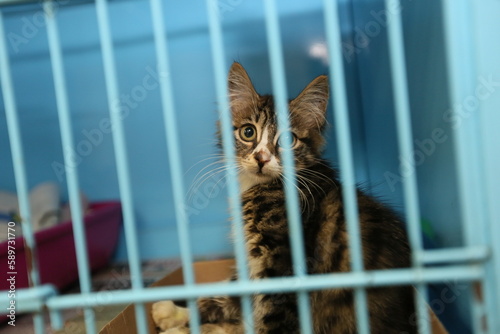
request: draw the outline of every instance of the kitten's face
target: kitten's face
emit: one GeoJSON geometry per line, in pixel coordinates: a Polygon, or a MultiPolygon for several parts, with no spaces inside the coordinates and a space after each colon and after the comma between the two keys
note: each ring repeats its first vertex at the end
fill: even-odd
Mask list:
{"type": "MultiPolygon", "coordinates": [[[[261,96],[256,93],[246,72],[240,64],[234,62],[229,74],[229,89],[235,140],[236,156],[242,189],[247,189],[256,184],[269,182],[281,177],[283,171],[281,159],[282,147],[287,133],[279,133],[275,112],[274,104],[272,96],[261,96]]],[[[320,76],[314,80],[293,100],[289,104],[292,147],[295,159],[295,166],[297,171],[309,167],[319,157],[323,143],[322,130],[325,124],[325,114],[328,97],[328,84],[326,76],[320,76]]]]}

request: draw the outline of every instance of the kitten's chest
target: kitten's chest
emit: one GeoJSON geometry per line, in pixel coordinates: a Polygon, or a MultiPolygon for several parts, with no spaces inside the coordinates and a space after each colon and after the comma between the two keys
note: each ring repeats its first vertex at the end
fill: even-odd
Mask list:
{"type": "Polygon", "coordinates": [[[259,191],[253,188],[251,193],[246,192],[243,198],[243,214],[246,244],[249,257],[250,274],[251,278],[255,279],[278,276],[287,276],[292,274],[291,267],[289,237],[286,216],[285,204],[283,192],[278,189],[263,188],[258,187],[259,191]]]}

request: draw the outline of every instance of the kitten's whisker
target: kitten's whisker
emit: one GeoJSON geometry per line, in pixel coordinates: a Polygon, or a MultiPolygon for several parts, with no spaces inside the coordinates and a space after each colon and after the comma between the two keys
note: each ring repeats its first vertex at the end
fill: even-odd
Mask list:
{"type": "MultiPolygon", "coordinates": [[[[209,157],[204,158],[200,160],[195,163],[185,171],[184,175],[185,175],[191,171],[194,167],[208,160],[217,159],[219,159],[224,156],[220,154],[209,154],[209,157]]],[[[224,161],[220,160],[221,163],[224,161]]],[[[204,155],[202,156],[206,156],[208,155],[204,155]]]]}
{"type": "Polygon", "coordinates": [[[203,182],[206,175],[215,172],[224,167],[220,166],[215,168],[211,168],[207,171],[203,173],[203,171],[210,167],[211,166],[206,166],[206,167],[199,171],[197,175],[195,177],[189,189],[188,188],[188,193],[194,190],[203,182]]]}
{"type": "MultiPolygon", "coordinates": [[[[331,168],[331,166],[322,159],[318,158],[315,158],[314,160],[316,164],[322,165],[323,166],[330,170],[331,168]]],[[[323,177],[327,178],[330,182],[334,182],[333,179],[331,179],[325,175],[324,175],[320,173],[323,177]]]]}
{"type": "Polygon", "coordinates": [[[205,154],[198,156],[198,158],[203,158],[192,165],[194,166],[199,163],[211,158],[220,158],[224,157],[224,155],[219,153],[212,153],[208,154],[205,154]]]}
{"type": "Polygon", "coordinates": [[[321,188],[322,189],[324,187],[319,186],[316,181],[327,181],[327,183],[332,183],[330,184],[334,185],[334,182],[330,180],[326,177],[320,173],[313,171],[308,170],[304,170],[302,173],[306,175],[299,175],[316,186],[321,188]]]}
{"type": "MultiPolygon", "coordinates": [[[[338,185],[336,184],[334,180],[331,179],[325,175],[317,171],[312,170],[308,169],[304,169],[299,172],[300,173],[307,174],[316,178],[319,180],[324,181],[331,184],[331,185],[335,186],[336,189],[338,189],[338,185]]],[[[323,189],[324,188],[316,184],[319,188],[323,189]]]]}
{"type": "Polygon", "coordinates": [[[217,145],[221,142],[217,139],[209,138],[211,139],[203,139],[203,143],[199,144],[199,146],[202,146],[211,145],[212,147],[217,145]]]}
{"type": "MultiPolygon", "coordinates": [[[[302,209],[302,213],[304,213],[307,207],[308,210],[310,206],[310,205],[307,197],[297,184],[293,183],[293,184],[296,188],[298,190],[299,196],[302,202],[304,203],[304,207],[302,209]]],[[[280,172],[280,177],[281,175],[282,180],[288,180],[288,179],[284,174],[280,172]]],[[[286,183],[283,183],[284,187],[286,187],[286,183]]],[[[300,182],[299,180],[296,181],[300,182]]]]}
{"type": "MultiPolygon", "coordinates": [[[[212,190],[210,194],[211,195],[213,191],[221,181],[227,180],[225,184],[224,182],[222,185],[222,188],[225,188],[226,184],[230,181],[229,180],[227,173],[225,175],[218,180],[212,188],[212,190]]],[[[237,173],[238,173],[242,170],[241,167],[237,166],[237,173]]],[[[228,170],[227,168],[226,170],[228,170]]]]}
{"type": "Polygon", "coordinates": [[[311,208],[308,208],[312,211],[314,210],[316,202],[315,204],[316,195],[315,197],[310,187],[309,186],[308,182],[312,182],[311,181],[303,176],[297,175],[297,177],[300,181],[301,183],[307,190],[311,196],[310,199],[311,197],[312,204],[313,204],[311,208]]]}
{"type": "MultiPolygon", "coordinates": [[[[212,193],[215,188],[219,183],[220,182],[226,180],[226,182],[222,184],[222,188],[225,188],[226,184],[230,181],[229,180],[227,173],[222,177],[220,178],[212,188],[210,195],[210,197],[212,193]]],[[[236,173],[239,174],[243,169],[241,166],[237,165],[235,166],[236,170],[236,173]]],[[[229,165],[228,168],[225,170],[229,170],[229,165]]],[[[222,172],[221,170],[220,172],[222,172]]]]}
{"type": "Polygon", "coordinates": [[[225,170],[226,170],[227,166],[223,165],[210,170],[201,175],[201,176],[197,177],[189,189],[188,192],[189,195],[188,200],[192,200],[191,199],[194,194],[201,186],[201,185],[209,179],[214,177],[225,170]]]}
{"type": "MultiPolygon", "coordinates": [[[[201,187],[208,179],[216,177],[217,175],[226,171],[232,168],[236,168],[237,174],[242,168],[237,165],[233,167],[225,163],[224,165],[217,167],[206,172],[200,176],[196,178],[192,185],[191,185],[190,189],[188,193],[189,195],[188,200],[191,200],[192,197],[201,187]]],[[[224,176],[218,179],[215,184],[212,188],[210,194],[211,195],[213,191],[219,182],[225,178],[226,178],[225,174],[224,176]]],[[[205,169],[216,163],[212,163],[207,166],[198,173],[198,175],[205,169]]]]}
{"type": "Polygon", "coordinates": [[[297,175],[297,179],[300,184],[305,187],[311,196],[312,202],[313,200],[313,205],[311,209],[314,210],[315,198],[315,197],[312,192],[308,184],[307,183],[309,180],[303,176],[297,175]]]}
{"type": "Polygon", "coordinates": [[[208,180],[212,178],[217,177],[222,173],[223,176],[219,178],[211,188],[204,191],[203,192],[204,195],[211,197],[216,185],[221,179],[225,178],[224,173],[223,175],[224,170],[220,170],[208,176],[204,179],[204,180],[200,182],[196,189],[193,190],[190,194],[188,201],[191,201],[194,196],[202,191],[203,186],[208,180]],[[207,191],[209,191],[208,195],[207,191]]]}
{"type": "Polygon", "coordinates": [[[200,174],[204,171],[209,168],[213,168],[211,167],[218,164],[222,164],[223,163],[219,160],[212,162],[205,166],[201,169],[198,172],[194,177],[194,180],[197,180],[200,174]]]}
{"type": "Polygon", "coordinates": [[[218,164],[224,165],[223,164],[222,162],[218,160],[219,161],[215,161],[205,166],[200,170],[198,172],[195,176],[194,179],[196,180],[202,172],[209,168],[213,168],[211,167],[218,164]]]}

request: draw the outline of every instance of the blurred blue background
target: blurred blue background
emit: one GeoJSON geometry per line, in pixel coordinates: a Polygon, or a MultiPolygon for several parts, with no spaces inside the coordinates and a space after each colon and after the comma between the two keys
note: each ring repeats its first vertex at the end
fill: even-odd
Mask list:
{"type": "MultiPolygon", "coordinates": [[[[110,19],[114,41],[120,96],[119,104],[125,125],[141,259],[178,257],[179,251],[158,83],[164,75],[172,78],[184,169],[191,241],[195,256],[200,257],[232,254],[225,181],[207,174],[217,152],[215,140],[217,109],[205,3],[199,0],[165,1],[166,35],[169,41],[171,73],[158,73],[156,63],[149,2],[138,0],[110,1],[110,19]],[[206,177],[199,188],[191,186],[206,177]]],[[[60,135],[43,12],[40,4],[12,7],[4,11],[12,71],[22,131],[27,170],[30,186],[49,180],[59,182],[64,195],[66,191],[62,150],[72,151],[79,174],[82,191],[93,201],[119,198],[114,154],[95,9],[93,3],[60,1],[58,16],[76,148],[61,147],[60,135]]],[[[454,151],[450,123],[445,116],[449,106],[447,88],[441,5],[439,1],[428,0],[418,1],[402,0],[400,9],[403,17],[407,66],[421,212],[429,246],[458,246],[462,244],[459,218],[454,151]]],[[[339,0],[344,56],[357,182],[365,189],[402,213],[404,209],[401,178],[409,161],[398,154],[386,28],[388,13],[383,0],[339,0]]],[[[316,76],[329,72],[322,1],[283,1],[278,2],[289,97],[294,97],[316,76]]],[[[260,1],[240,0],[219,0],[223,25],[227,69],[234,60],[244,64],[259,93],[272,93],[263,9],[260,1]]],[[[0,115],[0,189],[15,191],[14,178],[5,115],[3,111],[0,115]]],[[[331,126],[326,135],[329,140],[324,155],[335,165],[337,160],[335,134],[331,126]]],[[[122,233],[115,261],[126,260],[126,246],[122,233]]],[[[447,326],[464,327],[456,319],[447,326]]],[[[330,106],[329,123],[334,124],[330,106]]],[[[467,318],[463,309],[460,318],[467,318]]],[[[0,109],[4,108],[1,94],[0,109]]]]}
{"type": "MultiPolygon", "coordinates": [[[[217,109],[205,4],[203,1],[165,2],[165,13],[171,60],[171,73],[157,73],[149,5],[147,1],[113,1],[109,4],[121,99],[117,101],[123,113],[142,258],[175,257],[179,253],[159,92],[157,82],[166,74],[173,80],[186,188],[190,188],[200,171],[211,162],[208,155],[216,153],[215,140],[217,109]]],[[[106,125],[109,118],[94,4],[83,2],[77,5],[60,2],[58,14],[76,148],[62,148],[60,138],[46,33],[40,4],[6,9],[6,28],[30,185],[49,180],[58,181],[65,192],[62,151],[73,151],[83,191],[93,201],[119,198],[111,134],[106,125]]],[[[386,32],[387,14],[382,0],[348,1],[339,2],[343,36],[343,53],[347,79],[357,180],[368,191],[380,197],[400,212],[404,210],[400,168],[409,162],[398,157],[386,32]]],[[[432,229],[435,242],[443,246],[456,246],[462,243],[458,217],[453,150],[449,124],[442,119],[448,103],[441,22],[440,3],[433,1],[402,1],[401,11],[404,19],[414,138],[422,214],[432,229]],[[439,143],[434,139],[437,128],[439,143]]],[[[322,2],[314,1],[278,1],[289,96],[294,97],[317,75],[328,73],[322,2]]],[[[271,86],[263,10],[260,2],[245,0],[221,0],[219,4],[224,30],[227,69],[235,59],[245,66],[260,93],[271,93],[271,86]]],[[[210,177],[198,190],[186,194],[194,252],[198,256],[232,253],[232,247],[228,240],[229,228],[224,181],[210,177]]],[[[2,153],[0,188],[15,191],[5,117],[3,112],[0,118],[0,149],[2,153]]],[[[331,126],[327,131],[328,143],[325,154],[335,165],[336,157],[335,135],[331,126]]],[[[125,243],[122,237],[115,260],[126,259],[125,243]]]]}

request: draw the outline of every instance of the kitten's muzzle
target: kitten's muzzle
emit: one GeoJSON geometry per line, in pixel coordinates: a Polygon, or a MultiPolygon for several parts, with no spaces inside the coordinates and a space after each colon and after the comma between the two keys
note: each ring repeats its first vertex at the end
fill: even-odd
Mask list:
{"type": "Polygon", "coordinates": [[[267,163],[271,160],[271,155],[268,153],[262,150],[254,154],[254,158],[255,158],[258,164],[259,168],[259,172],[261,172],[263,167],[267,163]]]}

